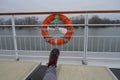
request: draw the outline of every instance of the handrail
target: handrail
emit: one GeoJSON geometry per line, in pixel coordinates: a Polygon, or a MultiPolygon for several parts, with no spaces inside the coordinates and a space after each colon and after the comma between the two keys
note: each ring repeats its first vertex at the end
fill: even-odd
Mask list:
{"type": "MultiPolygon", "coordinates": [[[[31,27],[35,27],[48,26],[56,26],[55,24],[45,25],[39,24],[41,25],[15,25],[15,27],[29,27],[27,26],[31,27]]],[[[88,26],[93,26],[91,27],[96,26],[120,26],[120,24],[87,24],[87,27],[88,26]]],[[[78,26],[78,27],[81,26],[85,26],[86,24],[58,24],[57,26],[60,26],[58,27],[63,26],[71,26],[71,25],[75,27],[78,26]]],[[[8,27],[6,26],[10,27],[13,25],[0,25],[0,27],[8,27]]]]}
{"type": "Polygon", "coordinates": [[[85,13],[120,13],[120,10],[84,10],[82,11],[60,11],[46,12],[1,12],[0,15],[27,15],[30,14],[28,15],[39,14],[72,14],[85,13]]]}
{"type": "MultiPolygon", "coordinates": [[[[103,35],[105,36],[99,35],[89,35],[88,31],[89,27],[94,26],[94,27],[99,26],[120,26],[120,24],[91,24],[87,21],[89,21],[88,14],[101,13],[120,13],[120,10],[86,10],[80,11],[80,10],[78,11],[62,11],[44,12],[0,12],[0,16],[5,15],[10,15],[11,21],[12,22],[11,25],[0,25],[0,27],[12,27],[12,35],[1,35],[0,38],[0,44],[3,44],[1,45],[0,46],[0,51],[13,51],[15,52],[15,56],[16,60],[20,60],[18,59],[21,58],[21,54],[20,56],[19,51],[23,52],[24,51],[40,50],[45,51],[53,48],[55,46],[49,46],[44,42],[43,44],[42,41],[43,41],[42,36],[38,35],[20,35],[16,35],[16,27],[28,27],[26,26],[32,27],[36,26],[34,27],[48,26],[48,25],[37,24],[35,25],[16,25],[15,22],[15,15],[31,15],[54,14],[77,14],[82,13],[80,14],[85,14],[85,23],[83,24],[66,24],[66,26],[72,25],[76,27],[83,26],[84,26],[84,34],[76,35],[78,36],[72,36],[75,38],[72,38],[71,43],[73,43],[69,45],[65,45],[65,50],[63,46],[61,46],[61,49],[68,52],[70,49],[70,53],[72,51],[81,51],[78,53],[82,53],[83,60],[82,61],[83,64],[87,64],[87,59],[89,59],[90,58],[88,54],[87,56],[88,51],[91,51],[88,53],[94,53],[96,50],[96,53],[100,52],[107,52],[111,54],[112,54],[112,52],[116,53],[120,52],[119,49],[119,40],[120,36],[109,36],[103,35]],[[40,42],[42,46],[41,45],[40,47],[38,42],[40,42]],[[71,45],[74,45],[71,47],[67,47],[71,45]],[[106,48],[106,44],[110,44],[107,46],[106,48]],[[77,40],[77,44],[75,43],[77,40]],[[100,47],[101,49],[101,50],[99,49],[100,47]],[[82,45],[84,46],[79,46],[82,45]],[[90,49],[89,47],[90,44],[90,49]],[[93,47],[95,46],[96,48],[93,47]],[[80,42],[81,40],[81,44],[80,42]],[[113,45],[114,42],[114,46],[113,45]],[[39,46],[39,48],[37,47],[39,46]],[[113,47],[113,51],[112,49],[113,47]],[[114,41],[113,40],[114,38],[114,41]],[[106,41],[107,40],[109,41],[106,41]],[[96,43],[98,44],[95,44],[96,43]],[[28,44],[30,45],[27,45],[28,44]]],[[[118,58],[116,54],[115,57],[112,55],[108,57],[105,53],[105,56],[106,58],[103,59],[109,60],[115,59],[116,61],[118,58]]],[[[91,57],[92,60],[93,59],[101,59],[96,56],[98,58],[91,57]]],[[[50,24],[49,26],[56,26],[56,24],[50,24]]],[[[64,26],[64,24],[57,24],[59,26],[64,26]]],[[[23,57],[29,57],[31,56],[27,56],[23,55],[23,57]]],[[[56,39],[59,36],[55,36],[56,39]]],[[[8,55],[4,54],[6,55],[5,56],[10,56],[8,55]]],[[[74,58],[72,57],[68,57],[69,58],[74,58]]],[[[0,55],[0,56],[4,56],[4,55],[0,55]]],[[[68,58],[66,57],[64,57],[64,58],[68,58]]],[[[101,56],[103,57],[103,55],[101,56]]]]}

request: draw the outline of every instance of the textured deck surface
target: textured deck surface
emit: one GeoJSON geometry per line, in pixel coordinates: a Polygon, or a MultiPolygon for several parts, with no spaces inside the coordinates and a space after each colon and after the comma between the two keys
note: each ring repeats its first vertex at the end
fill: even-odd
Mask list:
{"type": "Polygon", "coordinates": [[[60,65],[58,71],[58,80],[115,80],[115,79],[111,73],[110,73],[106,67],[102,67],[92,66],[85,66],[71,65],[60,65]]]}
{"type": "Polygon", "coordinates": [[[27,62],[15,62],[9,61],[11,62],[6,61],[8,62],[2,61],[0,61],[0,80],[23,80],[26,76],[29,72],[30,74],[30,71],[39,63],[27,62]]]}
{"type": "MultiPolygon", "coordinates": [[[[111,73],[110,73],[106,67],[90,66],[70,65],[61,65],[59,66],[58,67],[58,71],[57,69],[58,75],[58,80],[115,80],[115,79],[111,73]]],[[[23,80],[28,74],[29,73],[31,72],[34,67],[35,69],[35,66],[39,63],[29,62],[14,62],[10,61],[8,62],[4,61],[0,61],[0,80],[23,80]]],[[[31,79],[36,80],[42,80],[42,79],[47,68],[46,66],[43,66],[36,68],[32,76],[30,76],[31,79]]],[[[29,80],[29,78],[27,79],[29,80]]]]}

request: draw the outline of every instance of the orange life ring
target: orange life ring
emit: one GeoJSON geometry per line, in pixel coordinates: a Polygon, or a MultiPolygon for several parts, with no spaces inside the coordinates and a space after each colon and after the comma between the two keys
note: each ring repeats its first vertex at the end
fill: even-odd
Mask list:
{"type": "Polygon", "coordinates": [[[59,46],[64,44],[68,42],[71,38],[73,34],[73,26],[72,25],[68,25],[68,24],[72,24],[71,20],[67,18],[67,17],[62,14],[59,14],[57,15],[60,20],[65,24],[66,24],[66,27],[67,31],[64,36],[57,39],[54,38],[49,35],[48,30],[47,31],[48,26],[51,22],[52,21],[55,19],[56,15],[54,14],[49,15],[43,22],[42,25],[43,25],[41,31],[42,35],[47,42],[53,45],[58,45],[59,46]]]}

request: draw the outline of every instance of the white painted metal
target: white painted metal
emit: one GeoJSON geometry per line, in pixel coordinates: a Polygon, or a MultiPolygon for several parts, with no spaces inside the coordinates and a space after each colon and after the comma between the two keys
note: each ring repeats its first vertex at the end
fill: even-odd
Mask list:
{"type": "MultiPolygon", "coordinates": [[[[118,51],[119,45],[118,43],[119,41],[120,36],[105,36],[99,35],[101,36],[96,36],[88,35],[88,31],[90,26],[120,26],[120,24],[89,24],[88,21],[88,15],[86,12],[85,19],[85,24],[66,24],[67,26],[72,25],[76,27],[80,26],[84,26],[84,35],[79,35],[81,36],[77,35],[79,36],[74,35],[72,40],[72,47],[71,51],[69,51],[69,46],[71,46],[71,45],[67,44],[65,46],[66,46],[66,50],[64,50],[64,46],[62,46],[61,47],[62,50],[61,50],[63,54],[62,55],[60,58],[63,59],[82,59],[81,56],[82,55],[84,63],[87,64],[87,59],[92,60],[92,59],[97,60],[120,60],[119,58],[117,58],[120,56],[120,52],[118,51]],[[112,44],[112,39],[108,41],[110,45],[109,46],[109,51],[107,52],[105,52],[105,46],[106,48],[105,42],[106,44],[106,38],[114,38],[115,40],[115,51],[113,52],[111,52],[112,44]],[[79,39],[78,40],[78,47],[81,43],[79,42],[81,38],[84,38],[84,49],[85,50],[81,51],[80,46],[76,52],[75,49],[75,40],[76,42],[75,38],[79,39]],[[94,40],[95,38],[99,39],[96,41],[98,41],[97,49],[98,50],[94,51],[93,43],[94,45],[94,40]],[[103,37],[104,38],[103,41],[103,47],[102,52],[99,52],[100,42],[100,41],[103,37]],[[88,51],[88,39],[91,38],[92,38],[91,43],[91,52],[88,51]],[[102,57],[99,57],[95,55],[98,54],[102,55],[102,57]],[[114,57],[112,56],[115,56],[118,55],[118,57],[114,57]],[[107,55],[110,55],[108,58],[107,55]],[[69,54],[69,55],[67,54],[68,52],[69,54]],[[90,54],[91,56],[88,55],[90,54]]],[[[11,19],[12,21],[12,25],[0,25],[0,27],[12,27],[13,35],[14,36],[8,35],[0,35],[0,45],[1,43],[0,48],[0,57],[3,56],[11,57],[12,56],[16,56],[16,58],[17,60],[19,56],[22,57],[31,57],[35,58],[37,57],[44,58],[48,58],[49,51],[47,50],[51,49],[50,50],[55,47],[59,47],[57,46],[52,46],[51,44],[50,48],[46,47],[47,46],[49,45],[45,42],[43,43],[46,48],[43,51],[42,45],[37,51],[37,39],[38,37],[40,41],[41,42],[42,39],[42,36],[27,36],[29,35],[25,36],[26,35],[22,36],[16,36],[16,29],[14,28],[19,27],[24,27],[28,26],[33,27],[50,26],[56,26],[56,24],[50,25],[52,24],[48,25],[15,25],[14,16],[13,14],[11,19]],[[14,50],[8,49],[8,46],[7,41],[8,37],[9,37],[13,38],[14,44],[12,44],[11,40],[8,40],[10,44],[10,46],[14,45],[14,50]],[[15,51],[16,55],[13,55],[3,54],[4,50],[7,54],[8,53],[12,51],[15,51]],[[27,38],[30,45],[29,47],[30,49],[29,51],[27,48],[26,42],[27,38]],[[32,50],[32,46],[31,42],[32,43],[31,39],[34,39],[34,50],[32,50]],[[2,36],[5,40],[5,43],[2,43],[1,38],[2,40],[2,36]],[[22,41],[21,41],[23,38],[23,42],[24,48],[22,48],[22,41]],[[18,43],[20,44],[18,47],[16,39],[18,39],[18,43]],[[5,51],[3,48],[3,44],[5,44],[5,51]],[[27,52],[31,53],[29,55],[23,54],[25,53],[29,53],[27,52]],[[39,56],[38,56],[35,54],[34,53],[39,53],[39,56]],[[24,53],[21,55],[17,55],[19,54],[21,53],[19,52],[24,53]],[[19,49],[21,50],[18,50],[18,48],[19,46],[20,47],[19,49]],[[48,54],[47,54],[43,54],[47,52],[48,54]],[[43,55],[47,55],[47,56],[41,56],[43,55]],[[32,55],[34,54],[34,56],[32,55]],[[40,50],[42,51],[39,51],[40,50]]],[[[65,26],[65,24],[57,24],[57,26],[65,26]]],[[[40,42],[40,45],[41,45],[41,43],[40,42]]],[[[55,37],[57,37],[56,35],[55,37]]]]}
{"type": "MultiPolygon", "coordinates": [[[[14,25],[17,27],[27,27],[27,26],[31,27],[35,27],[48,26],[56,26],[55,24],[52,24],[48,25],[14,25]]],[[[89,26],[120,26],[120,24],[87,24],[88,27],[89,26]]],[[[75,27],[80,26],[85,26],[86,24],[57,24],[57,26],[67,26],[71,26],[71,25],[75,27]]],[[[13,25],[0,25],[0,27],[11,27],[13,25]]]]}
{"type": "Polygon", "coordinates": [[[83,64],[87,65],[87,53],[88,41],[88,14],[86,14],[85,17],[85,23],[84,36],[84,53],[83,60],[83,64]]]}
{"type": "Polygon", "coordinates": [[[15,22],[14,18],[15,19],[13,14],[11,19],[12,23],[12,29],[13,35],[14,47],[16,55],[16,61],[18,58],[18,52],[17,49],[18,51],[17,47],[16,34],[15,26],[15,22]]]}
{"type": "Polygon", "coordinates": [[[0,44],[0,50],[2,50],[2,45],[1,36],[0,38],[0,42],[1,46],[0,44]]]}

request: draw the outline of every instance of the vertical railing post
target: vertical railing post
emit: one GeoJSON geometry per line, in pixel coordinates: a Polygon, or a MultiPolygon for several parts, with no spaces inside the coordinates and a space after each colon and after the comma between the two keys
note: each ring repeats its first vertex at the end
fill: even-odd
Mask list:
{"type": "Polygon", "coordinates": [[[82,64],[87,65],[87,54],[88,42],[88,14],[86,12],[85,19],[85,23],[84,36],[84,54],[82,62],[82,64]]]}
{"type": "Polygon", "coordinates": [[[15,52],[16,56],[16,60],[19,61],[18,52],[17,46],[16,35],[15,23],[15,19],[13,14],[11,19],[12,23],[12,31],[13,35],[14,47],[15,52]]]}

